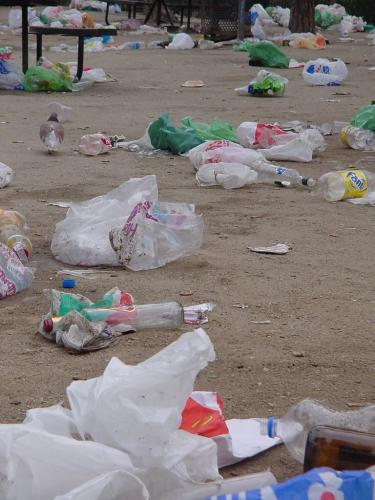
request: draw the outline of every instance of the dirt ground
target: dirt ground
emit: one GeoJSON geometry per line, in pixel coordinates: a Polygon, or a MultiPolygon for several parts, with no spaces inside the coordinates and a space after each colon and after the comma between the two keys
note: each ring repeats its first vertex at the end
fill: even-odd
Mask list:
{"type": "MultiPolygon", "coordinates": [[[[217,358],[197,379],[196,389],[221,392],[226,418],[281,416],[296,402],[307,397],[324,400],[345,410],[374,402],[375,267],[373,263],[375,210],[372,206],[358,207],[345,202],[331,204],[308,192],[256,185],[233,191],[197,188],[191,163],[183,157],[147,158],[119,150],[106,157],[84,157],[76,151],[81,135],[100,131],[135,138],[142,136],[148,123],[167,110],[176,123],[186,115],[205,122],[216,116],[237,126],[243,121],[303,120],[318,123],[349,120],[357,109],[374,99],[375,74],[366,68],[375,66],[374,49],[362,33],[354,35],[355,42],[341,43],[329,32],[331,44],[322,52],[285,48],[286,54],[305,61],[319,56],[340,57],[348,64],[349,77],[342,87],[309,88],[302,80],[301,70],[276,70],[290,80],[285,98],[263,99],[236,96],[232,89],[246,84],[259,70],[248,67],[248,55],[227,48],[211,51],[184,51],[146,50],[86,54],[85,64],[103,68],[117,80],[100,84],[82,92],[53,95],[0,91],[0,127],[1,160],[16,170],[13,184],[0,192],[0,206],[19,210],[27,217],[34,249],[35,280],[31,289],[1,302],[0,415],[2,423],[23,421],[26,409],[54,404],[64,399],[65,388],[72,380],[99,376],[113,355],[128,363],[140,362],[178,338],[180,331],[145,331],[125,337],[113,348],[85,355],[73,355],[35,334],[40,317],[47,309],[42,289],[61,285],[55,271],[69,267],[53,259],[49,247],[56,223],[64,218],[66,209],[46,205],[46,201],[82,201],[104,193],[130,178],[156,173],[161,200],[195,203],[205,222],[204,244],[196,254],[156,270],[135,272],[117,269],[94,280],[77,279],[77,292],[95,298],[116,285],[132,292],[139,303],[180,300],[186,304],[213,301],[218,305],[205,328],[215,347],[217,358]],[[49,157],[39,141],[39,125],[47,118],[47,102],[57,100],[74,108],[73,120],[65,125],[66,136],[61,152],[49,157]],[[292,248],[287,256],[273,256],[250,253],[248,246],[265,245],[286,241],[292,248]],[[181,88],[182,82],[199,78],[207,84],[202,88],[181,88]],[[193,297],[180,297],[180,291],[193,290],[193,297]],[[249,307],[239,310],[233,304],[245,304],[249,307]],[[269,324],[252,323],[269,319],[269,324]],[[350,95],[334,95],[344,91],[350,95]]],[[[375,155],[346,149],[336,136],[330,136],[326,152],[309,164],[283,163],[315,177],[329,170],[357,165],[375,171],[375,155]]],[[[282,446],[224,471],[224,475],[237,475],[271,469],[279,480],[302,471],[282,446]]],[[[10,44],[15,48],[15,62],[20,63],[21,35],[0,34],[0,46],[10,44]]],[[[75,54],[57,54],[46,51],[45,55],[55,61],[75,60],[75,54]]],[[[73,40],[46,37],[46,47],[73,40]]],[[[0,9],[0,22],[6,21],[8,9],[0,9]]],[[[128,37],[147,41],[161,37],[152,36],[128,37]]],[[[31,62],[36,53],[30,49],[31,62]]]]}

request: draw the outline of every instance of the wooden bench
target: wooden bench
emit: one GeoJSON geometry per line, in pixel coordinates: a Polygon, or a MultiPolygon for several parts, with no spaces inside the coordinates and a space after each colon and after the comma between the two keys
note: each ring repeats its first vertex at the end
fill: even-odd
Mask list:
{"type": "Polygon", "coordinates": [[[73,36],[78,37],[78,55],[76,80],[78,81],[81,79],[83,71],[84,49],[84,38],[88,36],[92,37],[111,36],[117,36],[117,29],[107,29],[103,28],[99,29],[85,28],[75,29],[77,28],[63,28],[41,27],[29,27],[29,34],[35,34],[37,38],[36,56],[37,62],[42,56],[42,35],[54,35],[73,36]]]}

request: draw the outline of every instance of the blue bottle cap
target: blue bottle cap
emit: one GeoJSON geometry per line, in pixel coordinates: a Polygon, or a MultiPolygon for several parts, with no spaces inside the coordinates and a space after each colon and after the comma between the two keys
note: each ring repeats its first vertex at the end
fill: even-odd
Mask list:
{"type": "Polygon", "coordinates": [[[73,279],[65,279],[63,280],[62,281],[62,288],[75,288],[76,284],[76,281],[73,279]]]}
{"type": "Polygon", "coordinates": [[[272,417],[268,417],[267,424],[267,429],[268,437],[272,438],[276,437],[274,435],[274,421],[275,421],[274,417],[270,416],[272,417]]]}

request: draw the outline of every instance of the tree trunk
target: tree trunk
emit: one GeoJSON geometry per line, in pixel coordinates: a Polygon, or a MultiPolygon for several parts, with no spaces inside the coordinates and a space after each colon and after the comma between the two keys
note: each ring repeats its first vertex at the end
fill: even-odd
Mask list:
{"type": "Polygon", "coordinates": [[[290,25],[290,29],[292,33],[300,33],[315,32],[315,23],[314,19],[315,9],[315,4],[314,0],[291,0],[291,10],[290,25]]]}

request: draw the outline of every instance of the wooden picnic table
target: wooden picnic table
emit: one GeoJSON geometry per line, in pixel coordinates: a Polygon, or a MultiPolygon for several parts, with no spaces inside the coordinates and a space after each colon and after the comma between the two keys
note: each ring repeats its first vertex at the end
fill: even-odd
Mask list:
{"type": "Polygon", "coordinates": [[[0,6],[13,7],[21,7],[22,13],[22,67],[24,74],[28,68],[28,7],[36,5],[53,6],[59,5],[56,0],[0,0],[0,6]]]}

